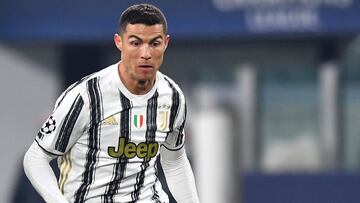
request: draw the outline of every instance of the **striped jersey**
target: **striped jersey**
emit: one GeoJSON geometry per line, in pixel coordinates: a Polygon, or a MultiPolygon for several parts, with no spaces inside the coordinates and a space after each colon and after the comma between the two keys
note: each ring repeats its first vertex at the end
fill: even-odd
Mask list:
{"type": "Polygon", "coordinates": [[[61,191],[70,202],[154,202],[168,202],[168,197],[162,189],[158,176],[158,171],[155,163],[160,151],[160,146],[164,146],[171,150],[180,149],[184,144],[184,127],[186,115],[186,108],[184,95],[176,84],[169,78],[158,71],[156,75],[156,81],[151,91],[144,95],[134,95],[127,90],[121,81],[118,74],[118,62],[91,75],[85,77],[67,88],[56,101],[55,107],[51,115],[43,125],[35,139],[39,146],[47,152],[58,156],[58,162],[60,170],[59,185],[61,191]]]}

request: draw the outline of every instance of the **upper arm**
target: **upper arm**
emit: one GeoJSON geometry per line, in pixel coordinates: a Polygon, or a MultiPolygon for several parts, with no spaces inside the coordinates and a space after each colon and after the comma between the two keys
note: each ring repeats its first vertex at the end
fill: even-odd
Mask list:
{"type": "Polygon", "coordinates": [[[59,98],[52,113],[49,117],[45,122],[42,127],[39,131],[35,139],[41,148],[49,153],[56,155],[63,155],[76,141],[83,133],[86,128],[88,121],[88,113],[86,105],[87,99],[81,91],[82,87],[81,86],[68,92],[63,93],[59,98]]]}

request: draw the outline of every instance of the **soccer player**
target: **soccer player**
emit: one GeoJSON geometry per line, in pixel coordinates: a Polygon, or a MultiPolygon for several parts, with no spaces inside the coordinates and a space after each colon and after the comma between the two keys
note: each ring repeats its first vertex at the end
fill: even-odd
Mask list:
{"type": "Polygon", "coordinates": [[[96,203],[105,202],[116,202],[161,203],[169,201],[158,178],[158,170],[155,163],[159,157],[170,190],[177,202],[182,203],[199,202],[196,189],[192,170],[186,155],[184,145],[184,128],[186,116],[186,106],[184,96],[177,84],[168,77],[158,71],[162,63],[164,54],[169,42],[166,19],[162,12],[154,6],[146,4],[138,4],[130,7],[123,12],[120,19],[119,33],[114,35],[114,43],[121,53],[121,60],[115,64],[83,78],[66,89],[57,100],[53,111],[38,133],[34,142],[25,154],[24,161],[25,172],[34,187],[46,201],[51,203],[80,202],[96,203]],[[48,162],[58,157],[60,176],[58,182],[48,162]]]}

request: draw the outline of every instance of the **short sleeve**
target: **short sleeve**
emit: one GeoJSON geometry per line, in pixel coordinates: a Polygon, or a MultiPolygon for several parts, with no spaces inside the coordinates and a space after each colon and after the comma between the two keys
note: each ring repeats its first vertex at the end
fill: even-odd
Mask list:
{"type": "Polygon", "coordinates": [[[52,113],[45,122],[42,126],[37,135],[35,140],[43,150],[47,151],[48,153],[60,156],[64,154],[79,138],[84,132],[88,122],[87,119],[88,118],[86,109],[86,98],[81,94],[80,87],[73,89],[69,91],[65,91],[58,99],[56,103],[55,107],[52,113]]]}
{"type": "Polygon", "coordinates": [[[173,112],[177,112],[174,116],[175,118],[172,126],[170,126],[170,131],[167,136],[165,140],[164,146],[170,150],[177,150],[183,147],[185,142],[185,135],[184,131],[186,119],[187,110],[186,105],[185,98],[181,91],[179,91],[179,104],[177,109],[173,109],[171,115],[173,112]]]}

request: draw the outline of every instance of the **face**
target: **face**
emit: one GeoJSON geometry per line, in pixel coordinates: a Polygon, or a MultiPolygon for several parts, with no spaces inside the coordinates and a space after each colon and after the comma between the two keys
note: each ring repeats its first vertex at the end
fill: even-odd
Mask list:
{"type": "Polygon", "coordinates": [[[164,33],[163,26],[160,24],[149,26],[142,24],[128,24],[122,35],[115,34],[114,39],[116,46],[121,52],[120,77],[126,82],[150,82],[150,83],[154,81],[156,76],[156,72],[160,67],[163,61],[163,56],[169,41],[169,36],[164,33]]]}

